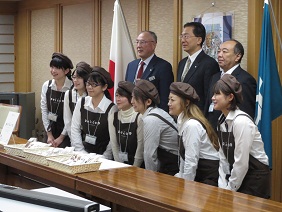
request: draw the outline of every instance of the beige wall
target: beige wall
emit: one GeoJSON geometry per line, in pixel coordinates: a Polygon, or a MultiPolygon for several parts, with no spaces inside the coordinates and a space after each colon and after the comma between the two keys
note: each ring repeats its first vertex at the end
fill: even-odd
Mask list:
{"type": "MultiPolygon", "coordinates": [[[[36,128],[37,132],[42,132],[43,128],[40,105],[41,93],[41,87],[46,80],[52,79],[49,70],[49,65],[52,54],[55,50],[56,38],[55,28],[56,12],[56,8],[50,8],[48,9],[43,9],[33,10],[31,14],[31,91],[35,93],[36,118],[38,121],[36,128]]],[[[61,8],[63,13],[62,18],[63,31],[62,38],[62,52],[69,56],[75,66],[79,61],[83,61],[93,64],[92,53],[93,21],[92,3],[83,3],[83,4],[64,6],[61,8]]]]}
{"type": "Polygon", "coordinates": [[[41,88],[44,82],[52,78],[49,70],[49,65],[52,53],[54,52],[55,36],[55,30],[54,26],[55,20],[55,11],[52,7],[51,9],[33,10],[31,14],[31,91],[36,93],[35,94],[36,119],[39,121],[36,125],[36,129],[41,132],[43,128],[42,122],[40,105],[41,93],[41,88]]]}
{"type": "Polygon", "coordinates": [[[63,24],[62,35],[63,33],[62,40],[62,51],[72,60],[74,67],[79,61],[84,61],[92,65],[93,61],[92,56],[93,50],[92,46],[93,32],[93,2],[78,4],[75,5],[63,6],[63,24]]]}
{"type": "Polygon", "coordinates": [[[153,0],[155,1],[150,1],[149,14],[149,28],[150,30],[155,32],[158,38],[158,42],[156,50],[156,55],[166,60],[172,64],[173,62],[173,4],[173,0],[165,0],[167,1],[159,0],[153,0]]]}

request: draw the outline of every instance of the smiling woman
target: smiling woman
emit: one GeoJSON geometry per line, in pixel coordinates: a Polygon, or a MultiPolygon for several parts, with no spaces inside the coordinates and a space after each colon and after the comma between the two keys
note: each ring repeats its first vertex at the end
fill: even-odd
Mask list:
{"type": "Polygon", "coordinates": [[[117,111],[117,107],[111,100],[108,89],[113,87],[114,85],[109,73],[105,69],[101,67],[95,66],[92,71],[89,75],[86,85],[88,96],[81,98],[77,103],[74,110],[73,115],[71,127],[71,144],[75,149],[75,151],[100,154],[108,159],[112,159],[112,154],[109,142],[108,120],[108,116],[117,111]]]}
{"type": "Polygon", "coordinates": [[[45,130],[47,133],[46,143],[50,143],[55,147],[61,147],[70,146],[70,140],[68,136],[67,137],[67,132],[64,126],[63,113],[63,104],[65,92],[70,89],[72,85],[71,76],[71,70],[73,67],[72,61],[64,54],[55,52],[52,56],[52,60],[50,62],[50,71],[53,79],[45,82],[42,87],[41,98],[41,104],[42,118],[45,130]]]}
{"type": "Polygon", "coordinates": [[[76,68],[72,74],[73,86],[73,88],[67,91],[66,92],[64,98],[64,120],[65,128],[67,131],[69,138],[71,135],[71,121],[73,112],[77,101],[83,97],[87,96],[86,85],[87,85],[86,81],[88,80],[89,75],[92,71],[92,69],[88,63],[84,62],[79,62],[76,66],[76,68]]]}
{"type": "Polygon", "coordinates": [[[144,167],[143,158],[144,145],[143,140],[143,126],[141,117],[143,116],[139,113],[134,111],[131,102],[132,97],[131,96],[134,87],[133,83],[126,81],[120,81],[117,88],[116,93],[116,101],[119,111],[114,113],[109,116],[109,126],[110,140],[115,161],[121,162],[139,167],[144,167]]]}
{"type": "Polygon", "coordinates": [[[169,102],[168,101],[170,115],[177,116],[178,131],[179,139],[178,146],[179,144],[179,159],[180,163],[179,172],[174,176],[215,186],[217,187],[219,162],[219,156],[217,151],[218,147],[218,143],[216,134],[203,114],[196,104],[200,100],[198,95],[192,86],[186,83],[178,82],[171,83],[170,89],[169,102]]]}

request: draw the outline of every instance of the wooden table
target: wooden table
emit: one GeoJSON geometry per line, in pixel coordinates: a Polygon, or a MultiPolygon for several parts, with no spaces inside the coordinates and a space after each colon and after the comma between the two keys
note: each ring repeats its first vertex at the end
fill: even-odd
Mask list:
{"type": "MultiPolygon", "coordinates": [[[[97,198],[111,203],[114,209],[120,211],[129,211],[129,209],[139,211],[282,211],[282,204],[277,202],[226,190],[195,182],[189,181],[143,169],[134,167],[121,168],[94,172],[74,175],[67,174],[42,165],[29,162],[22,158],[12,156],[7,154],[2,150],[0,153],[0,183],[17,184],[18,186],[22,183],[20,177],[24,177],[66,190],[76,194],[80,194],[84,193],[89,197],[93,196],[97,198]],[[13,176],[16,176],[17,182],[12,180],[13,176]]],[[[23,185],[28,186],[26,181],[23,185]]],[[[30,184],[29,186],[35,186],[35,184],[30,184]]]]}

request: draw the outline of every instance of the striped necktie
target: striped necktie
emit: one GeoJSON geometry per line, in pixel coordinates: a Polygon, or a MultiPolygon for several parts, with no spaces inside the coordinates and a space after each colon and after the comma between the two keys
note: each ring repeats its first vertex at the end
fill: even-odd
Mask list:
{"type": "Polygon", "coordinates": [[[181,77],[181,82],[183,82],[185,78],[185,77],[187,74],[189,70],[191,63],[191,62],[189,55],[185,65],[184,70],[181,77]]]}
{"type": "Polygon", "coordinates": [[[142,76],[144,69],[145,62],[141,61],[139,70],[138,71],[136,79],[140,79],[142,76]]]}

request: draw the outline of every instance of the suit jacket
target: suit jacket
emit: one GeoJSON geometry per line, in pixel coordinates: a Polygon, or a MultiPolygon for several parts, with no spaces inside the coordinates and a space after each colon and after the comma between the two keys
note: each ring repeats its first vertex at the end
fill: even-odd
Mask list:
{"type": "MultiPolygon", "coordinates": [[[[218,64],[215,60],[206,54],[202,51],[201,51],[192,64],[186,76],[185,77],[183,82],[190,84],[196,91],[199,97],[200,97],[200,101],[196,103],[200,109],[204,112],[204,109],[208,92],[210,82],[212,75],[220,71],[218,64]]],[[[178,66],[177,77],[177,81],[181,82],[181,77],[188,57],[186,57],[180,61],[178,66]]]]}
{"type": "MultiPolygon", "coordinates": [[[[255,114],[256,94],[256,90],[257,84],[255,78],[239,66],[232,72],[232,75],[239,81],[242,86],[242,89],[243,101],[241,104],[237,104],[240,109],[248,114],[254,119],[255,114]]],[[[217,125],[218,119],[222,111],[218,111],[214,110],[210,112],[209,111],[209,107],[212,101],[211,99],[213,95],[213,88],[216,82],[220,79],[221,75],[221,72],[214,74],[213,76],[210,84],[209,93],[206,103],[205,108],[205,115],[215,130],[217,125]]]]}
{"type": "MultiPolygon", "coordinates": [[[[154,84],[157,89],[159,93],[160,99],[160,105],[157,105],[161,108],[168,112],[168,98],[170,91],[169,86],[170,88],[170,84],[174,81],[174,77],[171,64],[165,60],[154,55],[153,57],[147,66],[141,78],[141,79],[145,79],[149,81],[154,84]]],[[[135,82],[135,77],[138,67],[138,65],[141,59],[136,59],[128,64],[125,79],[126,81],[135,82]]]]}

